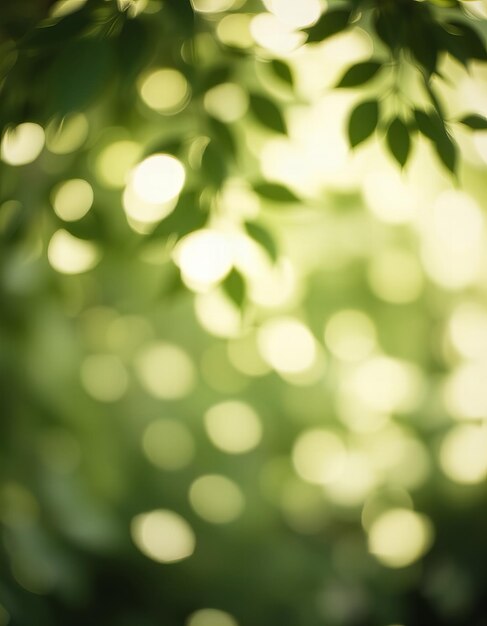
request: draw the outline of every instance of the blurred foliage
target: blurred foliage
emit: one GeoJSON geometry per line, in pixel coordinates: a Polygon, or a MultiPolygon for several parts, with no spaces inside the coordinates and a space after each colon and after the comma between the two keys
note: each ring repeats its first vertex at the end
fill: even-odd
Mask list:
{"type": "Polygon", "coordinates": [[[105,624],[111,626],[213,626],[482,625],[486,623],[487,336],[485,186],[487,143],[486,2],[449,0],[264,0],[18,0],[0,5],[0,392],[2,398],[0,512],[1,532],[0,625],[105,624]]]}

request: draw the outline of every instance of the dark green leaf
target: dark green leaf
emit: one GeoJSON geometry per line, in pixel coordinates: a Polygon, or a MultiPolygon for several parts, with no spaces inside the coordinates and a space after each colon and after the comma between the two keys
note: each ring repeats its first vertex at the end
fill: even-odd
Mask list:
{"type": "Polygon", "coordinates": [[[120,69],[119,74],[123,85],[133,85],[137,76],[147,65],[151,56],[150,38],[148,29],[145,23],[139,20],[131,19],[125,22],[117,41],[117,59],[120,69]]]}
{"type": "Polygon", "coordinates": [[[274,58],[271,62],[271,67],[277,77],[290,86],[293,87],[294,82],[292,73],[290,68],[288,64],[284,62],[274,58]]]}
{"type": "Polygon", "coordinates": [[[227,174],[227,165],[223,151],[214,141],[210,141],[203,153],[201,164],[201,168],[206,182],[212,183],[217,188],[221,186],[225,179],[227,174]]]}
{"type": "Polygon", "coordinates": [[[234,136],[228,125],[225,124],[209,115],[208,117],[208,122],[210,134],[212,138],[228,156],[234,159],[237,153],[237,149],[234,136]]]}
{"type": "Polygon", "coordinates": [[[386,11],[381,10],[376,13],[373,20],[373,26],[376,33],[380,40],[390,49],[394,51],[401,46],[403,27],[404,23],[398,12],[392,10],[386,11]]]}
{"type": "Polygon", "coordinates": [[[300,202],[296,195],[287,188],[279,184],[273,183],[267,183],[263,182],[255,185],[254,188],[256,192],[264,198],[278,203],[296,203],[300,202]]]}
{"type": "Polygon", "coordinates": [[[439,100],[431,85],[429,79],[423,75],[423,82],[425,90],[432,104],[440,118],[444,118],[443,109],[439,100]]]}
{"type": "Polygon", "coordinates": [[[245,227],[249,236],[261,246],[268,254],[273,261],[276,261],[278,253],[276,243],[270,232],[257,222],[246,222],[245,227]]]}
{"type": "Polygon", "coordinates": [[[56,113],[62,115],[70,112],[83,110],[87,106],[101,93],[111,77],[113,56],[110,42],[105,39],[89,38],[75,41],[68,45],[56,59],[50,71],[50,82],[46,87],[50,102],[50,113],[56,113]]]}
{"type": "Polygon", "coordinates": [[[477,114],[469,114],[459,120],[459,122],[471,129],[476,130],[487,130],[487,118],[484,117],[477,114]]]}
{"type": "Polygon", "coordinates": [[[408,38],[408,42],[409,48],[416,62],[423,68],[427,75],[431,75],[436,72],[438,59],[438,50],[436,41],[431,35],[432,30],[428,25],[418,21],[408,38]]]}
{"type": "Polygon", "coordinates": [[[388,147],[393,157],[399,164],[402,168],[406,164],[410,150],[410,140],[409,131],[405,123],[397,116],[390,124],[387,130],[386,138],[388,147]]]}
{"type": "Polygon", "coordinates": [[[361,62],[349,68],[344,74],[336,86],[342,88],[348,88],[360,86],[366,83],[374,77],[375,77],[379,70],[383,67],[381,62],[372,60],[372,61],[361,62]]]}
{"type": "Polygon", "coordinates": [[[355,147],[371,136],[375,130],[377,126],[379,118],[379,106],[377,100],[370,100],[359,103],[352,111],[348,123],[348,136],[351,147],[355,147]]]}
{"type": "Polygon", "coordinates": [[[446,24],[452,28],[452,36],[461,39],[461,45],[468,59],[487,60],[487,53],[485,43],[481,37],[477,30],[465,23],[457,20],[451,20],[446,24]]]}
{"type": "Polygon", "coordinates": [[[61,44],[65,44],[81,34],[91,24],[89,14],[86,10],[82,9],[69,14],[57,20],[49,20],[41,24],[30,32],[21,42],[21,47],[29,49],[34,49],[55,46],[61,44]]]}
{"type": "Polygon", "coordinates": [[[457,154],[456,146],[448,134],[441,118],[434,112],[429,114],[424,111],[415,109],[414,113],[416,124],[419,131],[432,142],[434,148],[443,164],[454,174],[456,170],[457,154]]]}
{"type": "Polygon", "coordinates": [[[246,289],[245,282],[241,274],[233,267],[222,283],[223,290],[230,299],[240,308],[242,305],[245,298],[246,289]]]}
{"type": "Polygon", "coordinates": [[[308,33],[307,43],[311,43],[320,42],[344,30],[347,26],[350,18],[351,11],[348,7],[343,9],[327,10],[321,17],[318,22],[305,31],[308,33]]]}
{"type": "Polygon", "coordinates": [[[264,126],[276,132],[286,134],[286,125],[281,111],[277,105],[273,101],[266,97],[259,94],[250,94],[250,99],[249,101],[250,109],[255,118],[264,126]]]}

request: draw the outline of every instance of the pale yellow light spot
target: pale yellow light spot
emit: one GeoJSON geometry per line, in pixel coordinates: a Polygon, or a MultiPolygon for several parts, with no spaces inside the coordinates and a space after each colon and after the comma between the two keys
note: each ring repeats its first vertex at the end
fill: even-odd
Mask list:
{"type": "Polygon", "coordinates": [[[161,68],[152,71],[143,77],[139,84],[139,90],[140,96],[147,106],[161,113],[168,114],[173,114],[179,111],[187,104],[189,95],[189,89],[187,81],[183,74],[177,70],[169,68],[161,68]]]}
{"type": "Polygon", "coordinates": [[[344,393],[340,393],[337,399],[338,403],[337,407],[339,412],[339,418],[345,424],[349,430],[359,433],[363,433],[376,432],[385,426],[389,420],[389,416],[384,412],[373,410],[364,406],[362,402],[357,402],[353,395],[350,395],[345,388],[344,393]]]}
{"type": "Polygon", "coordinates": [[[353,507],[362,503],[377,483],[377,478],[370,462],[366,455],[357,451],[353,451],[347,455],[343,470],[337,480],[332,482],[326,486],[325,491],[328,497],[334,502],[343,506],[348,506],[353,507]]]}
{"type": "Polygon", "coordinates": [[[393,568],[400,568],[408,566],[422,557],[429,549],[433,541],[433,527],[428,517],[406,509],[391,509],[377,518],[371,526],[368,539],[369,551],[384,565],[393,568]]]}
{"type": "Polygon", "coordinates": [[[70,179],[57,186],[52,195],[51,199],[54,210],[59,217],[66,221],[75,221],[81,219],[90,209],[93,203],[94,195],[91,185],[85,179],[70,179]]]}
{"type": "Polygon", "coordinates": [[[380,431],[370,436],[367,442],[364,442],[364,449],[367,453],[374,468],[383,476],[384,480],[394,486],[399,486],[409,489],[414,489],[422,486],[428,478],[430,470],[430,461],[428,452],[423,443],[417,439],[406,430],[390,423],[380,431]],[[413,458],[415,463],[410,463],[413,458]]]}
{"type": "Polygon", "coordinates": [[[270,265],[266,257],[262,253],[255,256],[249,255],[246,260],[242,260],[240,267],[243,273],[251,278],[249,288],[249,296],[252,301],[263,307],[272,309],[281,307],[286,304],[288,304],[297,296],[299,287],[295,269],[293,265],[289,259],[282,257],[273,265],[270,265]]]}
{"type": "Polygon", "coordinates": [[[179,399],[189,394],[195,385],[196,373],[192,360],[186,352],[178,346],[162,342],[155,342],[142,349],[137,355],[135,361],[136,372],[145,390],[157,398],[164,399],[179,399]]]}
{"type": "Polygon", "coordinates": [[[226,214],[239,220],[251,220],[257,217],[260,211],[260,206],[257,194],[252,190],[246,181],[236,178],[230,178],[225,181],[224,186],[219,195],[219,202],[226,214]]]}
{"type": "Polygon", "coordinates": [[[313,25],[319,18],[321,14],[321,10],[322,6],[320,0],[299,0],[299,3],[295,0],[268,0],[266,3],[267,8],[282,22],[287,25],[294,28],[302,28],[313,25]]]}
{"type": "Polygon", "coordinates": [[[206,92],[204,99],[204,106],[207,112],[214,117],[225,123],[229,123],[234,122],[241,118],[246,113],[248,105],[248,98],[246,93],[240,85],[233,83],[222,83],[206,92]]]}
{"type": "Polygon", "coordinates": [[[444,397],[447,408],[453,416],[459,419],[487,419],[487,389],[486,385],[487,377],[487,361],[476,362],[463,364],[456,368],[451,375],[447,379],[444,391],[444,397]]]}
{"type": "Polygon", "coordinates": [[[366,175],[363,182],[363,189],[366,201],[373,214],[381,221],[392,224],[401,224],[410,222],[415,219],[418,208],[418,198],[415,190],[396,169],[391,167],[379,171],[373,170],[366,175]]]}
{"type": "Polygon", "coordinates": [[[88,394],[96,400],[104,402],[114,402],[120,399],[126,392],[128,385],[128,375],[126,369],[120,359],[114,355],[106,354],[95,354],[87,357],[82,361],[80,373],[83,386],[88,394]]]}
{"type": "Polygon", "coordinates": [[[482,482],[487,476],[487,430],[485,426],[461,425],[453,428],[444,438],[440,450],[440,464],[445,474],[453,481],[463,484],[474,484],[482,482]]]}
{"type": "Polygon", "coordinates": [[[236,0],[191,0],[194,10],[201,13],[217,13],[229,10],[231,8],[236,4],[236,0]]]}
{"type": "Polygon", "coordinates": [[[233,255],[229,240],[225,234],[216,230],[200,229],[189,234],[181,240],[175,250],[175,261],[181,271],[183,281],[191,288],[197,291],[205,291],[219,282],[226,276],[232,267],[233,255]]]}
{"type": "Polygon", "coordinates": [[[227,401],[215,405],[206,411],[204,418],[205,428],[210,439],[215,446],[225,452],[232,454],[245,453],[255,448],[260,442],[262,435],[262,427],[259,417],[254,409],[246,403],[238,401],[227,401]]]}
{"type": "Polygon", "coordinates": [[[463,357],[473,359],[481,357],[487,357],[487,310],[474,302],[462,302],[454,311],[451,317],[449,325],[449,331],[452,343],[456,349],[463,357]]]}
{"type": "Polygon", "coordinates": [[[367,275],[370,286],[374,293],[381,299],[394,304],[403,304],[415,301],[421,294],[423,287],[423,277],[421,265],[418,259],[408,252],[397,249],[386,249],[373,257],[367,271],[367,275]]]}
{"type": "Polygon", "coordinates": [[[250,24],[251,16],[247,14],[235,13],[223,17],[218,24],[216,30],[217,36],[222,43],[229,46],[240,48],[247,48],[253,46],[253,40],[250,31],[250,24]]]}
{"type": "Polygon", "coordinates": [[[228,613],[220,610],[209,608],[201,609],[191,614],[186,623],[185,626],[238,626],[237,621],[228,613]]]}
{"type": "Polygon", "coordinates": [[[368,532],[377,518],[386,512],[392,509],[406,509],[411,510],[414,508],[411,496],[407,491],[400,487],[394,486],[378,490],[371,494],[366,500],[362,509],[361,520],[363,528],[368,532]]]}
{"type": "Polygon", "coordinates": [[[216,475],[205,475],[195,480],[190,487],[189,498],[191,505],[197,514],[205,520],[212,523],[221,524],[232,522],[240,516],[244,508],[245,503],[243,494],[237,484],[233,481],[223,476],[214,474],[216,475]]]}
{"type": "Polygon", "coordinates": [[[26,122],[6,131],[2,139],[0,151],[2,160],[9,165],[16,166],[24,165],[33,162],[40,154],[44,146],[45,136],[43,128],[36,123],[26,122]]]}
{"type": "Polygon", "coordinates": [[[66,274],[76,274],[88,271],[97,265],[100,258],[100,254],[96,245],[89,241],[85,241],[75,237],[65,230],[61,229],[53,233],[48,246],[47,254],[49,262],[56,271],[66,274]]]}
{"type": "Polygon", "coordinates": [[[278,372],[287,373],[298,373],[310,369],[315,361],[317,352],[315,339],[307,327],[296,319],[288,317],[270,319],[263,324],[258,332],[258,346],[263,359],[278,372]]]}
{"type": "Polygon", "coordinates": [[[358,366],[352,376],[351,380],[346,383],[346,388],[351,392],[367,407],[373,410],[386,413],[409,410],[417,404],[422,389],[423,379],[420,370],[411,363],[383,356],[377,356],[369,359],[358,366]]]}
{"type": "Polygon", "coordinates": [[[145,159],[135,167],[131,175],[131,182],[134,192],[145,202],[156,204],[166,203],[180,194],[185,182],[185,171],[183,166],[179,160],[172,155],[160,153],[151,155],[145,159]]]}
{"type": "Polygon", "coordinates": [[[88,136],[89,126],[86,116],[80,113],[74,113],[64,118],[61,124],[52,121],[46,128],[46,145],[49,151],[55,154],[61,155],[73,152],[82,146],[88,136]]]}
{"type": "Polygon", "coordinates": [[[131,522],[131,533],[134,543],[143,554],[155,561],[162,563],[169,563],[176,562],[189,557],[194,551],[196,543],[194,532],[186,521],[178,514],[169,510],[160,509],[151,512],[139,514],[131,522]]]}
{"type": "Polygon", "coordinates": [[[121,188],[127,183],[129,172],[135,165],[140,157],[141,151],[141,146],[137,142],[126,140],[121,140],[114,142],[103,148],[96,158],[95,165],[96,176],[100,182],[107,187],[112,188],[121,188]]]}
{"type": "Polygon", "coordinates": [[[428,274],[436,283],[445,288],[454,290],[467,287],[479,277],[484,246],[484,219],[481,209],[472,197],[463,192],[449,190],[441,194],[437,199],[431,213],[425,221],[424,230],[423,253],[424,266],[428,274]]]}
{"type": "Polygon", "coordinates": [[[152,203],[145,200],[138,195],[131,184],[128,184],[124,191],[122,199],[123,206],[129,225],[137,232],[146,233],[146,228],[150,229],[153,224],[165,218],[173,211],[177,204],[177,197],[169,201],[158,203],[152,203]]]}
{"type": "Polygon", "coordinates": [[[347,456],[345,447],[338,435],[332,432],[322,429],[311,429],[301,433],[294,443],[292,454],[292,461],[299,476],[306,481],[315,484],[325,485],[338,480],[344,470],[347,456]]]}
{"type": "Polygon", "coordinates": [[[194,441],[188,428],[182,423],[173,419],[162,418],[152,421],[146,428],[143,434],[142,445],[144,452],[149,460],[156,466],[167,471],[174,471],[182,469],[189,465],[194,455],[194,441]]]}
{"type": "Polygon", "coordinates": [[[374,348],[376,344],[376,331],[373,323],[369,317],[364,313],[360,311],[351,309],[338,311],[328,320],[325,330],[325,341],[327,346],[336,357],[345,361],[357,361],[367,357],[374,348]]]}
{"type": "Polygon", "coordinates": [[[235,337],[240,334],[242,323],[240,311],[221,290],[213,290],[206,293],[196,295],[194,302],[196,316],[199,322],[204,329],[213,335],[220,337],[235,337]]]}
{"type": "Polygon", "coordinates": [[[276,16],[271,13],[260,13],[252,18],[250,25],[250,32],[255,42],[260,46],[277,54],[283,54],[291,52],[301,45],[306,40],[306,35],[301,32],[296,32],[293,28],[279,20],[276,16]]]}

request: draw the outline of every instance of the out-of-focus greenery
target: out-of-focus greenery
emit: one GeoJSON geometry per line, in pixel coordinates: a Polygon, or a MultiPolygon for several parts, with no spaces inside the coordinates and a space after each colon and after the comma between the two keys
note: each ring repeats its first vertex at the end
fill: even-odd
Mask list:
{"type": "Polygon", "coordinates": [[[487,259],[485,211],[487,144],[486,1],[291,0],[18,0],[0,5],[0,392],[2,411],[0,426],[0,626],[91,624],[113,626],[404,626],[439,625],[480,626],[486,624],[487,426],[487,259]]]}

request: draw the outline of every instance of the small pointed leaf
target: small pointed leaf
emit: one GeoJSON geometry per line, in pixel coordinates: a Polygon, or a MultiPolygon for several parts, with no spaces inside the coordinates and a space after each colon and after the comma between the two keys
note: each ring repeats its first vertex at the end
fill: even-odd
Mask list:
{"type": "Polygon", "coordinates": [[[270,99],[260,94],[252,93],[250,96],[249,102],[251,111],[256,120],[265,127],[276,132],[286,134],[286,125],[281,111],[277,105],[270,99]]]}
{"type": "Polygon", "coordinates": [[[387,130],[386,140],[389,150],[394,158],[401,167],[404,167],[408,159],[410,148],[410,140],[409,131],[406,125],[400,117],[395,117],[390,124],[387,130]]]}
{"type": "Polygon", "coordinates": [[[381,62],[373,60],[370,61],[362,62],[352,66],[346,71],[336,86],[339,88],[350,88],[363,85],[376,76],[383,66],[381,62]]]}
{"type": "Polygon", "coordinates": [[[352,110],[348,124],[348,136],[351,147],[355,147],[371,136],[376,129],[379,118],[379,106],[377,100],[368,100],[360,103],[352,110]]]}

